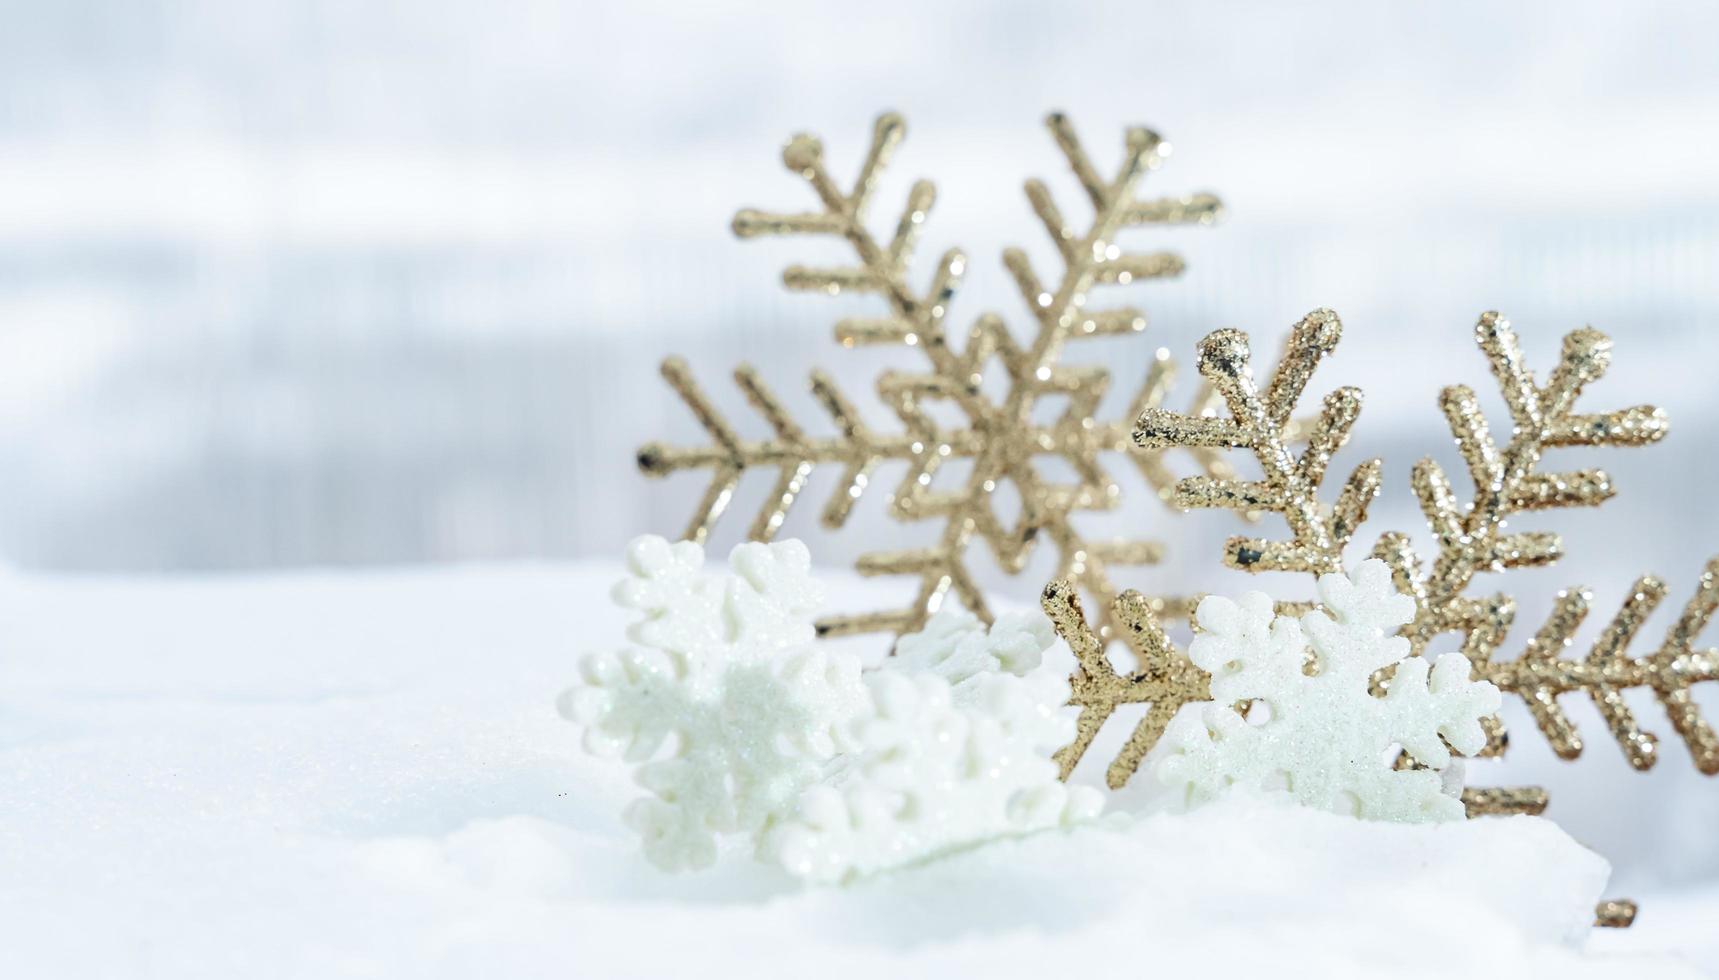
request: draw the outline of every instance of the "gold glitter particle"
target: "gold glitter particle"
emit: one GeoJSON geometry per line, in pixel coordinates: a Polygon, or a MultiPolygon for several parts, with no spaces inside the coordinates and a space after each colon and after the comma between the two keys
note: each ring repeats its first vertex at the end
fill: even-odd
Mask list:
{"type": "Polygon", "coordinates": [[[1596,910],[1596,925],[1603,928],[1628,928],[1633,924],[1638,912],[1637,904],[1630,900],[1608,900],[1600,903],[1596,910]]]}
{"type": "MultiPolygon", "coordinates": [[[[832,268],[789,267],[782,276],[789,290],[877,295],[885,305],[882,317],[842,319],[834,329],[842,346],[885,344],[913,347],[925,361],[922,369],[889,371],[876,382],[879,396],[901,423],[901,432],[874,432],[827,374],[813,373],[811,391],[834,423],[835,435],[816,437],[800,426],[750,366],[737,368],[734,379],[774,434],[765,440],[745,439],[721,417],[680,359],[664,362],[663,374],[711,438],[711,445],[687,448],[650,444],[638,451],[639,466],[652,477],[690,469],[710,472],[710,483],[684,537],[703,542],[728,506],[743,472],[756,468],[776,471],[776,483],[747,533],[754,540],[772,539],[816,467],[840,466],[840,485],[821,513],[824,527],[841,528],[883,464],[904,462],[906,471],[888,504],[892,519],[940,524],[935,542],[912,550],[862,555],[857,567],[863,574],[916,576],[919,591],[907,608],[825,619],[820,634],[917,630],[952,590],[964,606],[988,621],[991,617],[968,565],[968,546],[982,539],[1005,572],[1021,572],[1038,540],[1048,541],[1060,554],[1059,573],[1109,607],[1116,598],[1109,567],[1159,562],[1163,547],[1150,540],[1090,541],[1072,525],[1074,512],[1116,508],[1121,491],[1100,465],[1103,453],[1128,455],[1147,481],[1166,499],[1175,480],[1158,453],[1131,453],[1132,419],[1163,404],[1172,382],[1172,366],[1161,351],[1123,420],[1105,422],[1093,417],[1112,379],[1103,367],[1060,364],[1064,345],[1082,338],[1141,332],[1146,318],[1135,308],[1091,309],[1087,300],[1099,287],[1178,275],[1184,263],[1173,253],[1136,253],[1120,247],[1116,238],[1135,225],[1212,224],[1221,209],[1212,195],[1137,200],[1134,188],[1168,150],[1156,133],[1137,128],[1126,131],[1124,158],[1112,178],[1101,177],[1064,115],[1052,114],[1046,124],[1093,207],[1091,224],[1078,230],[1066,222],[1046,185],[1027,181],[1027,200],[1057,247],[1062,269],[1053,281],[1042,281],[1023,251],[1007,249],[1002,261],[1035,319],[1028,342],[1020,344],[994,313],[978,317],[957,350],[948,325],[950,304],[968,264],[963,252],[946,251],[924,291],[908,281],[908,263],[936,196],[931,182],[916,182],[890,237],[875,237],[863,218],[876,181],[906,131],[899,115],[878,118],[870,147],[851,191],[840,186],[827,170],[822,145],[814,136],[796,135],[783,151],[784,163],[814,191],[819,208],[795,215],[742,210],[732,224],[738,236],[819,235],[840,238],[852,249],[855,264],[832,268]],[[933,478],[950,460],[970,460],[970,472],[960,487],[940,489],[933,478]],[[1007,377],[1007,395],[998,403],[981,391],[986,371],[997,365],[1007,377]],[[1015,489],[1021,512],[1012,524],[998,514],[999,492],[1006,483],[1015,489]],[[1058,457],[1074,475],[1072,482],[1053,482],[1035,462],[1041,457],[1058,457]],[[929,411],[934,402],[955,406],[965,423],[945,427],[929,411]],[[1043,422],[1042,402],[1063,399],[1061,417],[1043,422]]],[[[1218,453],[1195,448],[1194,461],[1214,481],[1233,477],[1218,453]]],[[[1161,614],[1185,613],[1183,601],[1155,600],[1161,614]]],[[[1210,391],[1195,397],[1195,415],[1215,407],[1210,391]]]]}

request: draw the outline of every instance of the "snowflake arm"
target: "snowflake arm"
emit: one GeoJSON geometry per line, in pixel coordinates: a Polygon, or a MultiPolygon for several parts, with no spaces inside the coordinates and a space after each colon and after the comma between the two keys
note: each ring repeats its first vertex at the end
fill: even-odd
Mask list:
{"type": "Polygon", "coordinates": [[[1430,528],[1438,537],[1438,555],[1425,572],[1402,535],[1383,535],[1375,554],[1390,561],[1400,581],[1417,599],[1417,617],[1405,632],[1418,651],[1442,632],[1470,633],[1485,626],[1497,604],[1464,595],[1477,573],[1550,564],[1563,555],[1558,534],[1542,531],[1506,532],[1508,518],[1519,512],[1597,506],[1616,494],[1612,478],[1601,469],[1549,473],[1537,472],[1546,450],[1563,446],[1642,446],[1661,440],[1669,427],[1663,412],[1647,404],[1596,415],[1578,415],[1574,406],[1585,388],[1605,375],[1611,359],[1612,340],[1592,328],[1573,331],[1564,338],[1561,357],[1542,386],[1527,366],[1516,333],[1499,313],[1486,312],[1475,325],[1475,341],[1485,355],[1514,423],[1509,441],[1500,446],[1493,437],[1473,389],[1459,384],[1442,391],[1439,403],[1475,487],[1471,501],[1463,505],[1439,464],[1426,458],[1415,466],[1410,480],[1430,528]]]}
{"type": "Polygon", "coordinates": [[[1472,666],[1464,655],[1448,652],[1431,665],[1426,657],[1412,657],[1398,663],[1384,700],[1399,744],[1415,760],[1434,769],[1443,769],[1451,763],[1450,748],[1464,755],[1475,755],[1486,745],[1487,735],[1481,720],[1495,714],[1501,703],[1500,693],[1493,684],[1471,680],[1472,666]]]}
{"type": "Polygon", "coordinates": [[[1115,598],[1111,620],[1137,660],[1138,668],[1126,674],[1117,670],[1106,655],[1103,635],[1086,617],[1077,588],[1070,580],[1050,582],[1042,594],[1042,607],[1060,637],[1069,645],[1078,666],[1070,679],[1072,704],[1079,708],[1074,738],[1055,753],[1062,778],[1067,781],[1108,719],[1123,705],[1145,703],[1149,708],[1105,772],[1108,787],[1120,790],[1132,777],[1183,705],[1211,699],[1210,676],[1175,647],[1159,625],[1151,601],[1132,589],[1115,598]]]}
{"type": "Polygon", "coordinates": [[[1634,656],[1627,650],[1649,616],[1664,600],[1669,590],[1661,580],[1647,575],[1637,581],[1584,659],[1563,657],[1594,600],[1589,590],[1577,588],[1560,593],[1549,617],[1518,659],[1481,662],[1481,671],[1504,691],[1521,697],[1556,753],[1567,760],[1579,757],[1584,747],[1581,737],[1558,703],[1559,695],[1584,692],[1592,699],[1632,767],[1643,772],[1652,767],[1659,757],[1658,737],[1641,729],[1622,693],[1633,688],[1651,689],[1665,710],[1674,730],[1688,747],[1698,771],[1708,775],[1719,774],[1719,738],[1692,695],[1696,684],[1719,681],[1719,650],[1696,647],[1696,640],[1719,607],[1719,557],[1708,561],[1696,589],[1677,620],[1672,623],[1658,647],[1634,656]]]}
{"type": "Polygon", "coordinates": [[[730,556],[731,576],[703,572],[703,547],[691,542],[670,543],[652,535],[638,538],[628,549],[629,576],[616,585],[612,595],[617,604],[644,614],[628,631],[629,639],[645,647],[665,651],[691,667],[711,669],[757,650],[775,651],[814,639],[806,619],[822,604],[822,590],[810,576],[810,555],[803,543],[791,540],[770,545],[749,542],[736,547],[730,556]]]}
{"type": "Polygon", "coordinates": [[[1237,330],[1218,330],[1202,340],[1199,350],[1199,371],[1226,401],[1231,418],[1183,415],[1154,408],[1140,414],[1133,437],[1140,449],[1160,452],[1179,445],[1211,449],[1247,449],[1256,457],[1265,477],[1257,481],[1194,475],[1177,485],[1173,501],[1182,508],[1224,508],[1244,512],[1280,513],[1290,528],[1290,541],[1235,537],[1226,544],[1225,563],[1247,571],[1307,571],[1320,574],[1341,569],[1343,551],[1379,488],[1381,461],[1366,461],[1354,471],[1332,507],[1324,507],[1316,496],[1332,456],[1344,445],[1360,413],[1361,393],[1357,388],[1340,388],[1326,396],[1322,413],[1311,425],[1307,445],[1299,456],[1291,451],[1287,432],[1295,406],[1320,361],[1333,350],[1341,335],[1341,323],[1330,309],[1311,312],[1293,327],[1281,363],[1263,392],[1253,378],[1248,336],[1237,330]]]}
{"type": "Polygon", "coordinates": [[[1196,610],[1196,620],[1201,630],[1188,649],[1189,660],[1211,675],[1211,699],[1219,705],[1228,705],[1263,698],[1280,690],[1302,667],[1300,652],[1304,647],[1300,624],[1291,618],[1275,618],[1273,601],[1263,593],[1251,592],[1234,601],[1217,595],[1204,598],[1196,610]]]}

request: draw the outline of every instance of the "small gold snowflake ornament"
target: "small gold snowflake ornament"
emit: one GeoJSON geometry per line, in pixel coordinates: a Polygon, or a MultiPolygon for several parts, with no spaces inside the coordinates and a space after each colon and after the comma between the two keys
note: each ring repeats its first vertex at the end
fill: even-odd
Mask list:
{"type": "MultiPolygon", "coordinates": [[[[1657,761],[1657,738],[1641,730],[1622,695],[1629,688],[1652,689],[1701,773],[1719,774],[1719,739],[1691,698],[1692,685],[1719,679],[1719,651],[1695,649],[1693,642],[1719,605],[1719,558],[1709,564],[1694,595],[1658,650],[1631,657],[1626,648],[1667,591],[1654,577],[1640,579],[1586,659],[1574,660],[1562,656],[1588,609],[1590,594],[1580,587],[1560,593],[1549,619],[1512,660],[1493,658],[1514,620],[1514,600],[1504,593],[1470,596],[1468,589],[1477,574],[1553,563],[1564,553],[1560,536],[1548,531],[1508,531],[1508,518],[1523,512],[1599,505],[1616,494],[1612,478],[1602,469],[1545,473],[1539,467],[1547,451],[1565,447],[1635,447],[1659,441],[1668,429],[1664,413],[1647,404],[1589,415],[1576,412],[1577,399],[1610,365],[1612,341],[1589,327],[1565,336],[1561,357],[1542,384],[1527,367],[1515,334],[1501,315],[1488,311],[1475,326],[1475,342],[1485,356],[1514,422],[1508,442],[1494,440],[1473,390],[1461,385],[1444,388],[1439,404],[1469,471],[1474,493],[1463,502],[1442,469],[1430,458],[1416,463],[1410,480],[1439,548],[1430,566],[1416,556],[1405,533],[1389,532],[1379,538],[1373,554],[1390,564],[1399,587],[1416,600],[1416,616],[1402,631],[1417,654],[1443,634],[1456,634],[1478,677],[1521,699],[1557,754],[1574,760],[1584,745],[1556,700],[1563,693],[1586,693],[1592,698],[1632,766],[1644,771],[1657,761]]],[[[1364,516],[1365,504],[1349,503],[1377,488],[1378,460],[1363,464],[1329,510],[1315,497],[1328,457],[1342,446],[1347,426],[1331,440],[1318,435],[1300,460],[1290,460],[1271,439],[1273,420],[1288,412],[1320,359],[1332,351],[1341,333],[1334,314],[1321,310],[1302,320],[1264,398],[1254,391],[1245,334],[1219,330],[1200,344],[1200,371],[1225,396],[1231,419],[1188,418],[1152,408],[1140,417],[1135,440],[1148,451],[1188,444],[1252,449],[1268,476],[1260,483],[1194,477],[1179,483],[1174,499],[1183,507],[1220,507],[1280,513],[1293,533],[1290,542],[1235,538],[1226,546],[1225,563],[1249,571],[1327,572],[1340,565],[1342,547],[1364,516]]],[[[1326,418],[1355,419],[1360,393],[1341,388],[1326,398],[1326,418]]],[[[1495,724],[1488,755],[1504,751],[1502,727],[1495,724]]]]}
{"type": "MultiPolygon", "coordinates": [[[[1527,367],[1514,332],[1499,314],[1481,315],[1474,332],[1512,417],[1511,435],[1502,445],[1491,435],[1473,389],[1459,385],[1444,389],[1439,403],[1470,473],[1474,494],[1464,502],[1437,463],[1425,458],[1415,466],[1410,480],[1438,547],[1430,564],[1419,560],[1404,533],[1380,535],[1372,553],[1390,567],[1395,584],[1414,602],[1414,617],[1399,632],[1414,653],[1425,655],[1436,637],[1454,633],[1475,678],[1522,700],[1543,736],[1559,756],[1574,760],[1585,746],[1557,699],[1573,692],[1590,696],[1631,766],[1644,771],[1658,761],[1658,738],[1642,730],[1623,695],[1632,688],[1652,691],[1700,772],[1719,775],[1719,739],[1691,696],[1694,685],[1719,680],[1719,651],[1694,646],[1719,605],[1719,558],[1710,561],[1687,605],[1657,649],[1631,656],[1627,648],[1667,589],[1654,577],[1640,578],[1584,659],[1563,656],[1592,601],[1581,587],[1559,593],[1551,616],[1512,659],[1494,657],[1513,623],[1515,600],[1503,593],[1470,595],[1477,574],[1550,564],[1563,555],[1562,539],[1553,532],[1507,530],[1508,518],[1520,512],[1600,505],[1616,492],[1605,470],[1542,472],[1544,454],[1562,447],[1642,446],[1662,439],[1668,425],[1662,412],[1646,405],[1593,414],[1577,413],[1574,403],[1610,364],[1612,341],[1597,331],[1584,328],[1566,336],[1559,361],[1542,384],[1527,367]]],[[[1251,572],[1284,571],[1318,576],[1342,569],[1343,555],[1379,486],[1380,460],[1361,463],[1329,506],[1320,499],[1320,485],[1360,412],[1361,393],[1346,387],[1328,394],[1305,451],[1296,456],[1279,433],[1320,361],[1335,349],[1342,330],[1335,313],[1318,309],[1297,324],[1281,362],[1263,390],[1254,380],[1248,337],[1235,329],[1215,331],[1199,344],[1199,371],[1226,402],[1228,417],[1182,415],[1154,407],[1142,412],[1133,437],[1143,451],[1158,452],[1179,447],[1250,451],[1263,478],[1193,476],[1179,482],[1172,497],[1177,506],[1279,514],[1289,529],[1288,539],[1231,538],[1222,556],[1227,566],[1251,572]]],[[[1066,779],[1119,705],[1146,702],[1151,707],[1109,766],[1107,780],[1114,789],[1128,782],[1182,704],[1211,698],[1210,677],[1168,642],[1147,606],[1127,592],[1115,599],[1114,616],[1140,657],[1140,669],[1125,675],[1111,666],[1072,589],[1058,581],[1045,589],[1043,606],[1079,660],[1072,687],[1080,713],[1076,740],[1058,754],[1066,779]]],[[[1540,813],[1547,805],[1545,791],[1532,787],[1466,789],[1462,798],[1469,813],[1540,813]]],[[[1596,912],[1601,925],[1627,926],[1635,913],[1632,902],[1608,902],[1596,912]]],[[[1502,723],[1493,717],[1481,755],[1500,755],[1506,747],[1502,723]]],[[[1378,676],[1379,696],[1389,694],[1389,671],[1378,676]]],[[[1289,603],[1281,611],[1305,609],[1308,603],[1289,603]]]]}
{"type": "MultiPolygon", "coordinates": [[[[1091,301],[1103,287],[1176,276],[1184,265],[1175,253],[1129,251],[1118,240],[1136,226],[1213,223],[1221,206],[1211,194],[1155,199],[1136,198],[1137,183],[1169,154],[1170,145],[1146,128],[1128,129],[1121,163],[1110,177],[1100,175],[1063,115],[1051,114],[1046,125],[1089,200],[1093,217],[1081,228],[1066,220],[1044,183],[1028,180],[1028,201],[1056,245],[1062,269],[1053,279],[1042,279],[1022,250],[1008,249],[1002,259],[1033,318],[1024,343],[993,312],[980,315],[957,346],[949,309],[969,261],[959,249],[946,252],[923,289],[910,281],[908,265],[936,194],[931,182],[915,182],[892,234],[880,238],[868,227],[864,216],[879,174],[906,131],[899,115],[880,116],[858,176],[850,190],[831,177],[818,138],[798,135],[785,146],[783,162],[813,190],[819,206],[811,212],[780,214],[743,209],[732,223],[738,236],[821,235],[842,238],[854,252],[854,264],[825,270],[792,265],[782,276],[789,290],[876,295],[884,315],[839,321],[834,336],[844,347],[887,343],[916,349],[923,366],[887,372],[877,380],[877,394],[902,424],[898,432],[874,432],[828,375],[814,371],[810,390],[834,422],[835,435],[814,436],[799,424],[749,365],[736,368],[734,379],[774,434],[762,440],[745,439],[718,413],[680,359],[666,360],[661,371],[713,440],[703,447],[644,446],[637,457],[644,472],[657,477],[683,470],[708,470],[711,480],[684,537],[702,542],[730,503],[737,483],[748,469],[775,470],[776,482],[750,527],[749,538],[766,542],[776,534],[816,466],[841,466],[842,476],[821,517],[826,528],[841,528],[882,464],[904,461],[907,470],[887,503],[891,518],[939,527],[935,540],[911,550],[865,554],[857,564],[861,574],[914,576],[918,592],[906,608],[824,619],[819,633],[914,632],[952,591],[963,605],[988,622],[991,617],[970,568],[970,547],[982,540],[1000,567],[1012,574],[1023,570],[1035,543],[1046,541],[1059,553],[1059,574],[1108,605],[1116,595],[1109,567],[1159,562],[1163,548],[1154,540],[1092,540],[1074,527],[1072,514],[1117,507],[1121,490],[1101,465],[1104,454],[1123,453],[1164,497],[1175,481],[1156,452],[1132,452],[1132,418],[1163,404],[1172,382],[1172,365],[1161,350],[1122,420],[1094,418],[1112,377],[1103,366],[1063,364],[1064,346],[1086,338],[1142,331],[1146,317],[1131,307],[1100,307],[1091,301]],[[952,460],[970,460],[969,474],[955,488],[939,488],[937,470],[952,460]],[[1021,513],[1012,523],[998,513],[999,490],[1007,483],[1017,492],[1021,513]],[[999,369],[1008,380],[1000,402],[982,392],[986,372],[999,369]],[[936,402],[955,406],[964,423],[944,426],[929,409],[936,402]],[[1075,479],[1060,481],[1047,474],[1040,460],[1061,459],[1075,479]],[[1064,408],[1053,421],[1041,421],[1040,403],[1060,399],[1064,408]]],[[[1212,480],[1233,476],[1215,451],[1194,446],[1192,456],[1212,480]]],[[[1209,388],[1194,398],[1195,415],[1218,407],[1209,388]]],[[[1182,613],[1185,603],[1155,599],[1159,613],[1182,613]]]]}

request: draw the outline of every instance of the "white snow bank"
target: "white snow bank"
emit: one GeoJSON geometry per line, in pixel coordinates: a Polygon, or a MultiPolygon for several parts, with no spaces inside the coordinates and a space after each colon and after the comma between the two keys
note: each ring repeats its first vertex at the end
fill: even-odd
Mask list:
{"type": "MultiPolygon", "coordinates": [[[[574,674],[576,653],[620,636],[622,618],[604,598],[614,569],[563,567],[153,582],[18,579],[0,583],[0,949],[6,977],[277,977],[768,976],[1143,975],[1205,967],[1227,976],[1276,963],[1323,975],[1676,975],[1668,959],[1585,953],[1580,935],[1607,876],[1605,864],[1546,821],[1524,819],[1426,827],[1369,824],[1312,812],[1217,808],[1013,840],[837,890],[805,890],[740,858],[701,876],[668,876],[646,865],[617,811],[636,792],[616,769],[580,753],[577,730],[556,718],[552,699],[574,674]]],[[[1661,952],[1686,938],[1682,930],[1650,942],[1604,939],[1610,948],[1661,952]]],[[[1678,921],[1650,902],[1643,922],[1678,921]]]]}

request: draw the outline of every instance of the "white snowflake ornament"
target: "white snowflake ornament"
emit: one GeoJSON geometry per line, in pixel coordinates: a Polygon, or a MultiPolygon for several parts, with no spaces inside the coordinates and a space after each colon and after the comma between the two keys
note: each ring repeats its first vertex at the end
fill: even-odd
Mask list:
{"type": "Polygon", "coordinates": [[[997,673],[975,674],[956,686],[940,674],[886,669],[866,675],[873,708],[850,723],[852,739],[858,744],[839,777],[805,791],[794,814],[774,831],[765,844],[770,856],[793,874],[815,881],[833,882],[924,859],[970,843],[1091,819],[1103,808],[1102,793],[1087,787],[1069,787],[1061,782],[1051,753],[1073,736],[1073,722],[1061,712],[1070,694],[1067,680],[1049,671],[1026,677],[997,673]]]}
{"type": "Polygon", "coordinates": [[[1247,593],[1237,601],[1208,596],[1196,610],[1199,632],[1187,652],[1194,663],[1211,673],[1212,702],[1175,718],[1165,735],[1168,752],[1157,764],[1158,776],[1197,804],[1231,790],[1284,792],[1303,805],[1380,820],[1419,822],[1461,819],[1460,782],[1438,772],[1452,764],[1450,748],[1471,755],[1486,744],[1480,720],[1498,711],[1501,695],[1491,683],[1470,680],[1471,664],[1461,654],[1447,653],[1434,662],[1410,655],[1408,641],[1393,634],[1414,616],[1414,600],[1397,592],[1384,562],[1372,559],[1359,565],[1353,577],[1325,574],[1318,583],[1322,608],[1296,618],[1274,615],[1272,599],[1261,593],[1247,593]],[[1396,665],[1384,698],[1369,693],[1370,679],[1379,669],[1396,665]],[[1429,769],[1397,770],[1393,764],[1399,747],[1429,769]]]}
{"type": "Polygon", "coordinates": [[[810,881],[838,881],[996,837],[1071,822],[1098,812],[1100,793],[1063,786],[1050,754],[1072,736],[1073,723],[1061,713],[1070,691],[1060,674],[1036,670],[1056,639],[1049,624],[1033,617],[1004,617],[990,630],[969,614],[948,611],[932,618],[923,632],[901,638],[896,656],[863,675],[857,658],[815,646],[812,616],[820,600],[805,547],[796,541],[740,545],[730,557],[730,575],[705,572],[701,547],[647,536],[629,549],[630,576],[615,588],[615,601],[644,615],[627,633],[639,649],[585,658],[581,683],[561,696],[561,713],[585,727],[586,749],[635,763],[637,781],[651,793],[628,806],[626,821],[643,836],[646,857],[665,870],[705,867],[715,861],[721,835],[750,834],[759,855],[810,881]]]}
{"type": "Polygon", "coordinates": [[[582,683],[561,695],[562,715],[584,726],[586,750],[638,764],[637,782],[652,793],[629,806],[625,819],[643,837],[646,857],[667,870],[706,867],[716,860],[718,834],[761,832],[774,815],[788,808],[841,748],[845,722],[864,708],[867,697],[857,659],[814,647],[810,615],[820,595],[809,575],[809,557],[799,541],[740,545],[730,557],[731,576],[706,573],[699,545],[646,536],[629,548],[630,577],[615,587],[616,601],[646,614],[628,633],[642,649],[588,656],[581,665],[582,683]]]}

